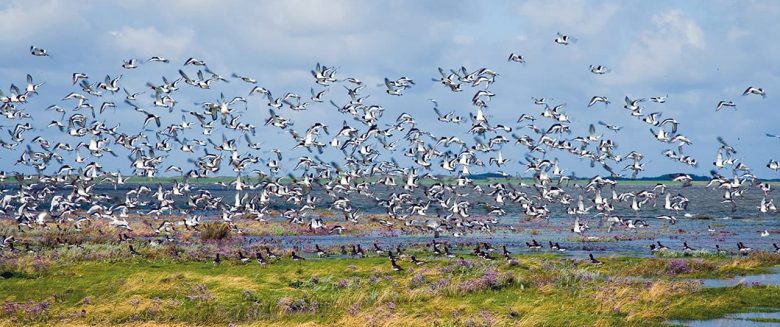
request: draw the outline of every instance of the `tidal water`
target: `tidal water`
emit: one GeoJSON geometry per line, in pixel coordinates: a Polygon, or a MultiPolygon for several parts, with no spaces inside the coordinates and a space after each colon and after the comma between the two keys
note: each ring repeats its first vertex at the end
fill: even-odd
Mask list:
{"type": "Polygon", "coordinates": [[[671,321],[670,323],[674,325],[679,325],[693,327],[776,327],[780,326],[780,312],[753,312],[749,313],[745,313],[729,315],[723,318],[709,320],[687,321],[671,321]]]}
{"type": "MultiPolygon", "coordinates": [[[[524,242],[534,239],[547,246],[548,241],[557,242],[570,253],[587,252],[639,256],[650,255],[649,244],[659,241],[673,250],[681,250],[685,240],[691,248],[713,251],[716,244],[731,252],[737,253],[737,241],[755,250],[772,251],[774,243],[780,243],[780,215],[760,212],[758,207],[764,194],[756,188],[748,189],[737,201],[737,208],[733,211],[730,205],[721,203],[723,191],[696,186],[689,187],[671,186],[666,189],[673,195],[681,194],[691,199],[687,212],[677,213],[663,209],[663,197],[659,196],[654,208],[654,202],[647,203],[637,214],[630,207],[630,202],[613,202],[615,209],[614,214],[624,219],[643,219],[650,226],[629,230],[620,226],[609,227],[594,211],[580,217],[592,228],[581,236],[571,232],[575,218],[566,213],[566,207],[558,203],[547,204],[551,212],[549,219],[528,220],[521,215],[522,209],[519,204],[508,203],[503,206],[506,214],[497,218],[498,222],[490,232],[474,230],[456,238],[451,232],[441,232],[436,238],[440,241],[466,247],[481,241],[506,246],[514,253],[529,251],[524,242]],[[678,218],[676,225],[655,217],[661,215],[673,215],[678,218]],[[766,229],[770,236],[760,236],[766,229]]],[[[359,236],[328,234],[323,235],[258,237],[249,240],[300,246],[315,243],[326,246],[360,243],[365,246],[375,242],[382,246],[408,245],[429,243],[435,236],[432,232],[399,232],[405,222],[396,220],[393,230],[375,231],[359,236]]],[[[349,197],[355,210],[360,211],[364,220],[369,215],[382,215],[385,211],[370,197],[353,192],[349,197]]],[[[220,186],[208,185],[193,185],[194,189],[207,189],[213,196],[222,197],[225,202],[232,203],[236,192],[220,186]]],[[[494,204],[492,197],[464,188],[458,193],[473,204],[481,202],[494,204]]],[[[117,190],[110,186],[98,185],[93,192],[106,194],[123,201],[125,192],[135,186],[129,185],[117,190]]],[[[432,203],[426,215],[413,217],[416,225],[424,227],[426,220],[436,220],[436,203],[432,203]]],[[[615,189],[617,193],[650,190],[652,185],[618,185],[615,189]]],[[[323,218],[327,226],[342,225],[348,229],[352,226],[338,214],[323,218]]],[[[328,209],[331,200],[325,192],[314,189],[311,194],[319,198],[318,209],[328,209]]],[[[477,205],[472,205],[470,220],[485,220],[493,218],[477,205]]],[[[271,210],[283,210],[295,207],[277,198],[270,203],[271,210]]],[[[374,197],[382,198],[394,190],[379,187],[372,189],[374,197]]],[[[576,199],[581,191],[578,187],[565,187],[566,191],[575,199],[571,205],[576,205],[576,199]]],[[[184,208],[186,201],[183,197],[175,197],[176,204],[184,208]]],[[[217,220],[220,212],[199,212],[217,220]]],[[[536,192],[533,188],[521,188],[531,196],[536,192]]],[[[590,206],[589,194],[583,194],[586,206],[590,206]]],[[[424,199],[423,192],[415,191],[414,197],[424,199]]],[[[279,216],[268,216],[268,220],[284,220],[279,216]]],[[[601,194],[607,198],[611,197],[611,192],[606,190],[601,194]]],[[[406,226],[404,230],[425,230],[406,226]]],[[[251,197],[258,191],[247,191],[251,197]]],[[[313,212],[306,219],[318,214],[313,212]]]]}

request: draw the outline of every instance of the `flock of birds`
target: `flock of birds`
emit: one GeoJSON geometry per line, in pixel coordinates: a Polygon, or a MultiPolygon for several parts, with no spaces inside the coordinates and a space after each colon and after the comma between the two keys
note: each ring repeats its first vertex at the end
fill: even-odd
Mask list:
{"type": "MultiPolygon", "coordinates": [[[[427,262],[419,259],[414,255],[406,253],[405,249],[399,244],[394,248],[384,248],[374,241],[373,248],[376,255],[381,257],[386,256],[390,261],[392,271],[405,271],[398,263],[399,258],[407,259],[415,266],[422,266],[427,262]]],[[[478,242],[474,247],[471,254],[478,258],[489,261],[502,259],[510,263],[516,262],[506,245],[502,245],[500,257],[493,255],[496,248],[488,242],[478,242]]],[[[360,244],[342,245],[338,248],[339,253],[330,252],[315,244],[314,251],[319,258],[340,255],[344,257],[363,258],[369,256],[360,244]]],[[[429,243],[425,244],[424,250],[430,249],[430,255],[436,257],[457,258],[466,265],[464,256],[451,251],[451,245],[447,242],[437,242],[435,238],[429,243]]],[[[254,260],[261,265],[265,266],[283,259],[283,255],[275,253],[269,246],[263,246],[254,253],[254,260]]],[[[737,254],[747,256],[754,252],[753,248],[745,246],[742,242],[737,242],[737,254]]],[[[663,245],[659,240],[649,245],[651,253],[670,250],[668,246],[663,245]]],[[[531,251],[541,251],[545,247],[534,239],[529,242],[525,242],[526,247],[531,251]]],[[[557,252],[566,252],[567,248],[562,246],[557,242],[548,241],[550,251],[557,252]]],[[[239,250],[236,255],[237,263],[248,264],[252,259],[239,250]]],[[[306,261],[305,257],[298,255],[295,248],[290,251],[289,259],[293,261],[306,261]]],[[[682,253],[688,255],[699,250],[689,246],[687,242],[683,242],[682,253]]],[[[713,252],[718,255],[728,255],[732,253],[716,244],[713,252]]],[[[596,265],[603,264],[593,254],[589,252],[587,262],[596,265]]],[[[222,263],[223,258],[218,251],[213,259],[213,263],[218,265],[222,263]]],[[[772,252],[780,254],[780,247],[774,242],[772,252]]],[[[130,244],[130,251],[132,255],[142,255],[133,248],[130,244]]]]}
{"type": "MultiPolygon", "coordinates": [[[[124,83],[124,75],[140,74],[147,65],[174,65],[169,59],[157,56],[144,59],[127,59],[121,65],[122,73],[98,79],[79,71],[70,76],[73,90],[44,110],[31,113],[25,109],[47,85],[29,75],[23,88],[12,84],[8,94],[0,92],[1,111],[7,133],[0,135],[0,153],[21,150],[13,165],[37,172],[30,174],[0,172],[0,217],[15,220],[18,231],[55,226],[78,231],[94,220],[107,221],[121,235],[134,232],[129,214],[140,214],[155,234],[176,242],[176,232],[198,228],[202,218],[196,213],[211,212],[237,232],[242,232],[235,222],[242,219],[264,220],[277,212],[291,224],[307,226],[315,233],[336,233],[365,220],[352,201],[357,197],[369,200],[386,213],[380,224],[392,229],[397,227],[457,237],[474,231],[490,232],[509,206],[518,208],[526,219],[549,219],[551,206],[562,206],[572,218],[571,233],[587,234],[589,218],[607,223],[609,230],[647,228],[652,223],[638,217],[642,208],[661,207],[666,213],[655,218],[673,225],[681,217],[688,217],[689,197],[671,192],[664,183],[635,192],[617,192],[615,179],[625,173],[635,177],[645,169],[645,155],[637,151],[618,153],[615,138],[626,133],[621,126],[599,120],[583,132],[573,131],[565,103],[552,103],[550,98],[532,99],[539,112],[521,114],[513,124],[492,121],[489,111],[499,73],[491,68],[440,68],[434,80],[451,92],[472,92],[469,113],[442,109],[434,98],[430,100],[438,122],[474,136],[472,140],[454,135],[436,136],[433,128],[416,123],[422,112],[402,112],[394,119],[385,117],[387,109],[368,98],[369,84],[354,77],[340,77],[338,68],[317,64],[311,72],[313,85],[308,96],[293,92],[273,93],[248,75],[233,73],[226,77],[212,70],[204,60],[189,57],[174,76],[162,76],[161,82],[148,82],[143,90],[124,83]],[[296,127],[290,115],[321,105],[344,117],[340,127],[319,123],[296,127]],[[236,95],[196,103],[194,108],[175,99],[182,88],[202,93],[224,83],[237,83],[236,95]],[[605,172],[571,188],[572,179],[555,157],[574,156],[605,172]],[[151,177],[178,175],[173,183],[129,185],[123,199],[96,191],[96,184],[124,185],[130,176],[151,177]],[[207,188],[189,183],[195,179],[232,175],[232,182],[219,184],[236,192],[233,200],[215,196],[207,188]],[[273,142],[255,142],[258,129],[277,130],[295,140],[293,149],[265,148],[273,142]],[[510,151],[526,153],[520,163],[533,177],[530,185],[511,178],[503,167],[519,163],[503,155],[510,151]],[[242,118],[250,109],[249,98],[267,99],[267,117],[263,122],[242,118]],[[100,165],[105,155],[129,160],[130,175],[100,165]],[[480,185],[469,176],[472,170],[495,171],[504,177],[480,185]],[[344,217],[345,224],[324,221],[315,209],[327,209],[344,217]],[[114,112],[139,123],[122,125],[105,117],[114,112]],[[616,206],[631,208],[636,217],[617,215],[616,206]],[[187,156],[187,166],[174,165],[178,156],[187,156]],[[321,159],[326,152],[344,160],[330,161],[321,159]],[[491,200],[475,204],[475,194],[491,200]],[[346,97],[336,95],[336,91],[346,91],[346,97]],[[313,190],[324,192],[320,199],[313,190]],[[410,164],[398,164],[401,157],[410,164]]],[[[772,184],[760,181],[737,155],[737,150],[720,137],[707,187],[721,191],[724,207],[735,210],[745,191],[757,190],[764,195],[757,209],[763,213],[778,213],[771,196],[772,184]]],[[[661,155],[686,167],[700,165],[686,150],[693,142],[681,132],[682,123],[655,110],[668,101],[667,95],[633,99],[625,96],[624,113],[648,125],[653,139],[668,147],[661,155]]],[[[388,96],[402,96],[418,83],[404,76],[385,79],[380,86],[388,96]]],[[[402,250],[385,250],[375,244],[376,251],[389,257],[395,270],[402,250]]],[[[482,241],[473,254],[490,259],[493,247],[482,241]]],[[[257,252],[254,258],[263,265],[278,256],[265,247],[265,254],[257,252]]],[[[605,96],[595,95],[586,107],[607,106],[612,102],[605,96]]],[[[683,187],[692,186],[693,177],[678,173],[673,180],[683,187]]],[[[553,43],[565,47],[577,39],[558,33],[553,43]]],[[[749,86],[742,95],[767,97],[763,88],[749,86]]],[[[612,72],[606,65],[590,65],[590,72],[599,76],[612,72]]],[[[435,254],[451,255],[447,244],[432,242],[435,254]]],[[[29,52],[35,57],[52,57],[48,50],[32,46],[29,52]]],[[[13,248],[14,236],[7,235],[0,239],[3,248],[13,248]]],[[[341,252],[355,256],[365,255],[359,245],[341,252]]],[[[523,56],[512,52],[506,61],[526,64],[523,56]]],[[[733,101],[722,100],[714,110],[737,107],[733,101]]],[[[780,170],[778,161],[770,160],[767,167],[774,171],[780,170]]],[[[739,243],[738,251],[744,255],[753,250],[739,243]]],[[[555,251],[566,250],[552,241],[548,246],[555,251]]],[[[533,250],[543,246],[535,241],[526,244],[533,250]]],[[[665,248],[660,242],[651,246],[653,251],[665,248]]],[[[425,263],[411,256],[414,265],[425,263]]],[[[305,259],[292,252],[292,260],[305,259]]],[[[242,263],[250,259],[239,252],[242,263]]],[[[327,254],[317,246],[318,255],[327,254]]]]}

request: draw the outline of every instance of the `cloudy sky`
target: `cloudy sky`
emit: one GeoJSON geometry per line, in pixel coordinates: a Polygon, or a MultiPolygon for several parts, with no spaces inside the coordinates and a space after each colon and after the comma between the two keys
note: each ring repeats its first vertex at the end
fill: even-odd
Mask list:
{"type": "MultiPolygon", "coordinates": [[[[531,97],[549,97],[552,104],[565,103],[575,134],[585,135],[588,125],[599,120],[625,127],[617,135],[602,128],[599,132],[616,141],[622,154],[634,150],[646,154],[646,176],[672,172],[707,173],[712,167],[720,135],[739,151],[737,156],[761,177],[780,177],[765,166],[770,159],[780,160],[780,139],[766,138],[765,133],[780,134],[778,102],[780,90],[780,48],[776,31],[780,31],[780,1],[537,1],[484,3],[449,1],[131,1],[6,1],[0,2],[0,30],[4,31],[0,57],[0,85],[5,93],[11,84],[24,85],[26,73],[45,83],[27,105],[20,106],[33,116],[36,129],[27,134],[28,140],[36,135],[54,138],[62,135],[44,126],[59,116],[43,110],[75,89],[70,82],[72,72],[85,72],[96,82],[106,75],[123,75],[122,86],[135,91],[144,91],[146,82],[160,83],[163,75],[174,78],[188,56],[205,60],[212,70],[226,76],[233,72],[254,77],[277,96],[292,91],[306,96],[315,85],[309,72],[318,62],[339,68],[337,77],[353,76],[367,82],[370,102],[386,108],[385,121],[407,111],[436,136],[453,134],[467,126],[453,127],[437,121],[428,98],[436,98],[444,111],[453,110],[464,117],[474,110],[469,101],[476,89],[453,93],[430,78],[438,76],[437,67],[478,69],[486,66],[500,73],[490,90],[496,94],[488,110],[492,124],[513,124],[521,113],[539,115],[540,107],[534,105],[531,97]],[[685,151],[700,162],[696,169],[666,159],[659,153],[669,147],[654,140],[647,124],[631,117],[623,107],[623,97],[640,98],[669,95],[666,104],[647,103],[645,113],[658,111],[681,122],[680,131],[694,142],[685,151]],[[402,76],[411,77],[418,83],[401,97],[388,96],[378,84],[386,77],[393,79],[402,76]],[[120,68],[123,59],[163,56],[172,60],[170,65],[146,64],[132,71],[120,68]],[[607,96],[612,102],[609,106],[586,107],[593,95],[607,96]],[[558,31],[577,39],[567,47],[552,43],[558,31]],[[768,97],[740,95],[747,86],[763,87],[768,97]],[[52,58],[34,57],[28,52],[31,45],[48,49],[52,58]],[[738,108],[714,112],[719,100],[735,100],[738,108]],[[510,51],[524,55],[526,65],[506,61],[510,51]],[[588,65],[606,65],[612,72],[594,76],[588,65]]],[[[235,80],[208,91],[187,90],[177,95],[178,109],[197,110],[196,101],[215,101],[221,91],[227,96],[245,96],[251,86],[235,80]]],[[[336,129],[344,118],[328,103],[311,105],[304,113],[285,112],[301,131],[316,121],[324,121],[336,129]]],[[[103,117],[110,127],[115,122],[135,133],[140,127],[141,115],[124,105],[103,117]]],[[[268,115],[265,98],[252,97],[241,119],[259,126],[268,115]]],[[[293,144],[288,134],[272,129],[258,131],[257,139],[265,148],[282,147],[293,144]]],[[[551,153],[549,157],[559,157],[569,171],[582,175],[605,174],[570,155],[551,153]]],[[[118,159],[100,158],[107,165],[129,171],[125,152],[118,159]]],[[[327,98],[346,104],[346,91],[336,84],[327,98]]],[[[521,160],[526,152],[518,147],[507,147],[503,155],[514,160],[521,160]]],[[[10,160],[1,161],[0,171],[25,171],[10,160]]],[[[23,149],[0,152],[1,157],[16,159],[23,149]]],[[[169,162],[185,166],[184,157],[172,154],[169,162]]],[[[0,118],[0,125],[13,127],[17,122],[0,118]]],[[[4,131],[0,139],[9,140],[4,131]]]]}

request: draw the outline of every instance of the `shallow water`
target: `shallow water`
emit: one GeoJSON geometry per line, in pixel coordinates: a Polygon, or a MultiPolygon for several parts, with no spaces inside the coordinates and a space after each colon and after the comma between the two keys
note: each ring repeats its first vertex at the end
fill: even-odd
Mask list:
{"type": "MultiPolygon", "coordinates": [[[[528,252],[525,242],[534,239],[547,246],[548,241],[558,242],[576,257],[585,252],[594,252],[604,255],[650,256],[649,245],[657,240],[674,250],[681,250],[684,242],[696,249],[703,249],[714,252],[716,243],[731,253],[738,253],[736,243],[740,241],[756,250],[770,251],[774,249],[772,244],[780,242],[780,215],[760,213],[756,208],[764,194],[756,190],[747,191],[739,201],[737,210],[733,212],[729,206],[720,203],[721,191],[696,186],[684,188],[672,185],[668,190],[672,195],[681,193],[691,200],[688,213],[695,218],[685,218],[682,212],[678,214],[663,209],[663,198],[654,209],[651,203],[642,208],[637,216],[630,208],[630,203],[615,203],[615,214],[625,219],[643,219],[651,226],[632,230],[616,227],[610,231],[608,225],[592,214],[581,217],[592,228],[584,235],[593,239],[585,242],[571,231],[574,218],[565,213],[566,208],[559,204],[548,205],[551,211],[550,219],[529,221],[520,218],[520,205],[507,203],[504,208],[507,214],[499,219],[493,233],[478,232],[468,233],[456,238],[446,232],[439,235],[439,240],[456,244],[469,245],[479,242],[490,242],[496,244],[505,244],[513,252],[528,252]],[[654,217],[669,214],[675,215],[679,220],[673,225],[654,217]],[[765,229],[771,233],[767,238],[760,235],[765,229]]],[[[283,237],[274,240],[287,245],[305,245],[309,243],[317,243],[321,245],[332,245],[376,242],[381,245],[392,246],[399,244],[429,243],[433,237],[431,233],[407,235],[398,232],[381,234],[375,233],[365,236],[307,236],[283,237]]],[[[383,210],[359,194],[352,198],[353,207],[365,213],[382,214],[383,210]]],[[[638,191],[651,188],[651,186],[617,186],[617,192],[638,191]]],[[[417,225],[424,225],[426,219],[436,218],[433,203],[429,212],[430,218],[416,216],[417,225]]],[[[349,228],[349,224],[336,217],[324,219],[328,225],[339,224],[349,228]]],[[[489,219],[478,209],[474,206],[472,213],[474,219],[489,219]]],[[[492,200],[483,196],[468,198],[471,203],[492,200]]],[[[567,187],[567,192],[576,195],[579,190],[567,187]]],[[[403,227],[403,220],[395,223],[396,230],[403,227]]]]}
{"type": "Polygon", "coordinates": [[[701,280],[703,287],[708,288],[729,287],[733,287],[738,285],[747,286],[747,287],[755,285],[780,285],[780,268],[775,268],[771,273],[764,274],[741,276],[737,276],[727,279],[705,279],[701,280]]]}
{"type": "Polygon", "coordinates": [[[780,326],[780,322],[759,322],[748,320],[752,318],[767,319],[780,319],[780,312],[769,312],[765,313],[761,312],[754,312],[752,313],[745,313],[729,315],[723,318],[710,320],[688,321],[672,321],[669,323],[676,325],[682,325],[692,327],[771,327],[780,326]]]}
{"type": "MultiPolygon", "coordinates": [[[[546,246],[549,241],[557,242],[575,256],[585,255],[589,252],[606,255],[650,256],[649,245],[657,240],[674,250],[681,250],[683,241],[693,248],[714,251],[716,243],[733,254],[737,252],[736,242],[741,242],[756,250],[773,251],[773,243],[780,243],[780,215],[760,213],[757,208],[764,194],[754,188],[748,189],[738,201],[737,210],[732,211],[730,206],[720,203],[723,191],[696,186],[689,187],[669,186],[666,192],[685,195],[691,201],[687,212],[691,217],[685,218],[683,212],[675,213],[663,209],[663,196],[659,197],[656,207],[651,203],[646,204],[638,214],[630,210],[630,202],[614,203],[615,209],[614,214],[624,219],[644,219],[650,227],[627,230],[619,226],[612,229],[593,213],[580,217],[592,228],[584,235],[593,239],[585,242],[571,230],[575,218],[566,213],[566,207],[557,203],[547,205],[551,212],[549,219],[528,221],[521,218],[520,204],[508,203],[503,207],[507,214],[499,218],[491,233],[466,231],[462,237],[454,237],[452,232],[443,232],[438,240],[456,245],[469,246],[477,242],[489,242],[495,245],[506,245],[514,253],[529,251],[524,242],[534,239],[546,246]],[[679,219],[674,225],[654,217],[672,214],[679,219]],[[767,238],[760,235],[765,229],[771,233],[767,238]]],[[[406,233],[398,230],[422,230],[424,227],[404,227],[404,221],[396,221],[394,232],[373,232],[364,236],[289,236],[258,239],[266,242],[305,247],[315,243],[326,246],[360,243],[364,246],[376,242],[382,246],[388,246],[429,243],[434,237],[433,233],[425,232],[406,233]]],[[[472,203],[471,220],[486,220],[495,217],[489,216],[475,203],[481,202],[493,203],[493,198],[476,192],[469,188],[463,188],[457,192],[472,203]]],[[[383,215],[384,209],[376,205],[373,198],[353,193],[350,197],[353,207],[361,213],[363,218],[371,214],[383,215]]],[[[192,184],[193,190],[206,189],[214,196],[231,203],[236,191],[219,186],[192,184]]],[[[106,194],[119,201],[124,200],[125,193],[138,185],[127,185],[115,190],[111,185],[97,185],[93,192],[106,194]]],[[[619,185],[615,188],[617,193],[650,190],[653,185],[619,185]]],[[[436,219],[436,204],[432,203],[428,211],[428,216],[414,218],[414,226],[424,226],[426,221],[436,219]]],[[[323,218],[327,226],[341,225],[348,229],[353,226],[338,215],[323,218]]],[[[328,194],[315,188],[310,194],[319,198],[318,209],[328,208],[328,194]]],[[[273,210],[282,210],[293,208],[291,204],[274,197],[269,208],[273,210]]],[[[393,190],[377,186],[373,191],[375,197],[382,198],[393,190]]],[[[562,187],[575,198],[582,192],[580,187],[562,187]]],[[[199,212],[211,219],[218,219],[220,212],[199,212]]],[[[185,197],[173,197],[182,210],[186,204],[185,197]]],[[[419,189],[413,193],[415,198],[423,198],[423,193],[419,189]]],[[[535,192],[532,188],[520,188],[530,195],[535,192]]],[[[602,193],[604,197],[611,197],[611,191],[605,189],[602,193]]],[[[244,191],[251,196],[258,195],[257,191],[244,191]]],[[[283,217],[266,217],[272,220],[283,220],[283,217]]],[[[145,212],[149,208],[141,208],[140,213],[145,212]]],[[[154,191],[158,185],[150,185],[154,191]]]]}

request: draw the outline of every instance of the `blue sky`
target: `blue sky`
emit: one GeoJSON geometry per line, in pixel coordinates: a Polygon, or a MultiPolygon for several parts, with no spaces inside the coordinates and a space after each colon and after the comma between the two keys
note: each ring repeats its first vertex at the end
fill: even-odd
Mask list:
{"type": "MultiPolygon", "coordinates": [[[[486,66],[500,73],[491,89],[496,95],[488,111],[492,123],[511,124],[524,112],[538,116],[541,110],[533,104],[531,97],[552,98],[551,104],[566,103],[574,134],[586,135],[588,124],[601,120],[625,127],[617,134],[602,129],[598,131],[618,142],[618,152],[640,151],[646,155],[646,176],[673,172],[708,173],[718,145],[715,137],[722,136],[739,151],[737,156],[762,177],[780,177],[765,167],[770,159],[780,160],[780,140],[766,137],[765,133],[780,134],[777,87],[780,81],[780,47],[776,31],[780,31],[780,1],[632,1],[624,2],[578,1],[478,2],[438,1],[276,1],[126,1],[122,2],[49,0],[36,2],[4,1],[0,6],[0,30],[5,31],[0,54],[0,83],[5,93],[11,83],[23,85],[27,73],[46,83],[28,104],[20,106],[33,116],[36,129],[28,133],[27,141],[37,134],[53,139],[62,135],[44,126],[57,116],[43,110],[73,90],[69,80],[73,72],[85,72],[96,82],[106,75],[123,74],[123,87],[142,92],[147,81],[160,83],[160,76],[177,77],[176,72],[189,56],[205,60],[211,69],[226,77],[233,72],[252,76],[277,96],[289,91],[307,95],[314,84],[309,72],[318,62],[339,68],[338,77],[354,76],[367,82],[370,102],[387,108],[384,120],[390,122],[402,112],[411,113],[421,125],[438,136],[459,133],[467,126],[453,127],[436,121],[428,98],[436,98],[444,111],[454,110],[463,117],[474,111],[469,100],[476,88],[454,94],[429,78],[437,77],[437,67],[475,69],[486,66]],[[694,142],[685,151],[700,162],[696,169],[666,159],[660,154],[667,146],[653,140],[648,130],[650,126],[629,116],[623,106],[623,97],[639,98],[669,94],[667,104],[647,103],[646,113],[658,111],[681,122],[680,131],[694,142]],[[378,84],[386,77],[394,79],[405,75],[418,82],[401,97],[388,96],[378,84]],[[126,58],[147,58],[156,54],[171,59],[171,65],[146,64],[130,72],[119,67],[126,58]],[[577,38],[576,42],[565,47],[552,43],[557,31],[577,38]],[[595,95],[610,97],[611,105],[587,108],[588,100],[595,95]],[[750,85],[764,88],[768,97],[741,96],[742,91],[750,85]],[[32,57],[27,49],[32,45],[48,49],[53,58],[32,57]],[[719,100],[735,100],[738,110],[714,111],[719,100]],[[611,73],[599,76],[589,73],[588,65],[606,65],[611,73]],[[511,51],[525,56],[526,65],[505,61],[511,51]]],[[[207,91],[187,89],[176,96],[181,109],[196,110],[195,102],[215,100],[222,91],[226,96],[245,95],[251,87],[236,80],[207,91]]],[[[319,120],[337,128],[343,119],[326,101],[300,113],[285,112],[301,131],[319,120]]],[[[140,129],[140,115],[124,105],[102,118],[109,122],[121,122],[128,132],[140,129]]],[[[274,129],[261,129],[256,137],[267,149],[293,147],[289,135],[274,129]]],[[[266,100],[253,96],[241,119],[259,126],[267,118],[266,100]]],[[[605,174],[570,155],[553,153],[548,156],[559,157],[567,170],[582,175],[605,174]]],[[[124,153],[118,159],[100,158],[104,166],[130,171],[124,153]]],[[[328,98],[345,104],[346,93],[340,85],[334,85],[328,98]]],[[[526,150],[508,146],[502,153],[515,161],[523,158],[526,150]]],[[[171,154],[166,163],[187,166],[184,155],[171,154]]],[[[4,159],[0,171],[26,171],[4,159]]],[[[0,156],[14,159],[25,149],[0,151],[0,156]]],[[[0,125],[13,127],[17,121],[0,120],[0,125]]],[[[180,114],[163,116],[173,122],[180,114]]],[[[292,158],[306,152],[288,152],[292,158]]]]}

